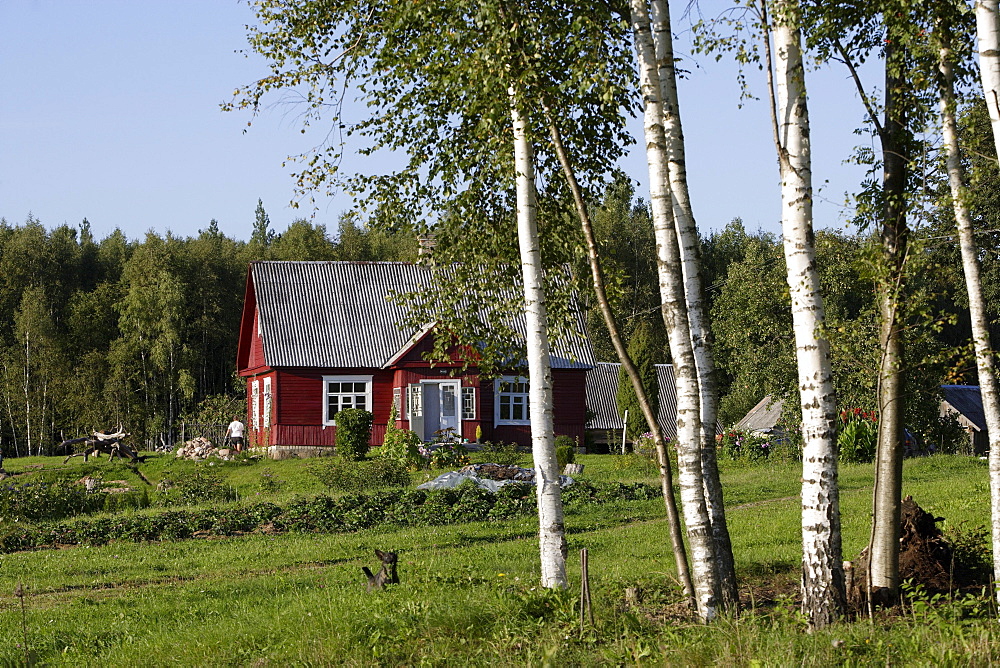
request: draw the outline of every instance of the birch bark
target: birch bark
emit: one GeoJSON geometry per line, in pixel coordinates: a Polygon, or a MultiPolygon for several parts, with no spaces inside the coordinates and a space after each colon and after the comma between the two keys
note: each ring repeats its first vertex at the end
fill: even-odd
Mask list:
{"type": "Polygon", "coordinates": [[[644,103],[644,133],[649,176],[662,310],[675,370],[677,389],[677,448],[682,507],[686,523],[692,560],[692,572],[699,615],[706,622],[716,617],[721,596],[720,583],[716,567],[715,541],[705,499],[702,465],[702,438],[698,376],[691,341],[677,236],[674,224],[669,179],[669,169],[658,73],[648,11],[647,0],[630,0],[631,20],[635,39],[641,90],[644,103]]]}
{"type": "Polygon", "coordinates": [[[882,349],[879,372],[879,429],[876,459],[873,522],[868,581],[874,590],[884,589],[888,596],[886,603],[897,601],[899,583],[899,545],[902,480],[902,421],[904,396],[903,353],[903,335],[899,312],[904,285],[904,268],[908,237],[906,218],[906,129],[903,123],[906,115],[901,103],[901,91],[908,85],[904,78],[902,64],[905,55],[894,39],[898,31],[887,18],[887,38],[885,47],[886,75],[884,120],[880,137],[882,151],[884,208],[881,241],[885,274],[880,287],[880,342],[882,349]]]}
{"type": "MultiPolygon", "coordinates": [[[[980,388],[990,444],[989,458],[994,572],[994,581],[1000,581],[1000,397],[980,274],[980,267],[974,239],[972,222],[966,201],[965,180],[959,151],[951,59],[946,45],[941,52],[941,72],[943,81],[941,103],[943,133],[947,155],[947,166],[969,299],[973,334],[980,388]]],[[[1000,113],[998,95],[1000,91],[1000,11],[997,0],[979,0],[976,4],[977,29],[979,40],[981,77],[996,144],[1000,148],[1000,113]]],[[[1000,588],[994,594],[1000,602],[1000,588]]]]}
{"type": "Polygon", "coordinates": [[[554,444],[552,386],[544,285],[538,233],[533,150],[527,134],[526,120],[518,108],[518,96],[510,90],[516,177],[517,228],[524,287],[527,355],[529,374],[529,404],[539,523],[539,542],[542,586],[549,588],[564,588],[568,585],[565,565],[567,549],[564,532],[563,510],[559,484],[559,473],[554,444]]]}
{"type": "Polygon", "coordinates": [[[690,200],[686,172],[685,147],[676,80],[669,5],[668,0],[652,0],[652,33],[659,81],[668,163],[670,193],[679,246],[692,345],[696,365],[699,388],[702,438],[702,465],[706,501],[716,547],[716,558],[724,606],[735,610],[739,606],[738,590],[732,546],[725,515],[723,493],[717,463],[716,427],[718,410],[718,394],[709,322],[705,314],[701,276],[700,240],[690,200]]]}
{"type": "MultiPolygon", "coordinates": [[[[803,547],[802,576],[802,608],[813,628],[822,628],[832,623],[843,613],[846,599],[841,544],[837,454],[835,432],[836,411],[829,344],[823,333],[825,322],[824,307],[816,265],[812,215],[811,159],[809,122],[797,0],[775,0],[773,26],[778,106],[773,123],[781,177],[783,242],[792,309],[802,421],[803,454],[801,534],[803,547]]],[[[765,48],[770,52],[765,13],[765,48]]]]}

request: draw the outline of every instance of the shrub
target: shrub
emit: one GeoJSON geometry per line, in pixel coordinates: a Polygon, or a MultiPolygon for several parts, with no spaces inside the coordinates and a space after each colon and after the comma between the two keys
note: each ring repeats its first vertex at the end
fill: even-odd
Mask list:
{"type": "Polygon", "coordinates": [[[328,488],[332,490],[354,492],[389,487],[405,487],[411,482],[406,465],[390,459],[379,459],[360,461],[352,461],[334,457],[311,462],[306,470],[328,488]]]}
{"type": "Polygon", "coordinates": [[[373,419],[372,413],[361,409],[345,409],[336,414],[336,429],[335,444],[337,453],[345,459],[357,461],[365,458],[371,438],[373,419]]]}
{"type": "Polygon", "coordinates": [[[482,459],[486,462],[493,463],[504,466],[514,466],[519,465],[522,459],[522,455],[518,450],[518,446],[514,443],[507,444],[499,443],[486,442],[481,445],[480,451],[482,459]]]}
{"type": "Polygon", "coordinates": [[[561,435],[556,437],[554,442],[556,453],[558,467],[561,472],[567,464],[575,462],[575,441],[570,437],[565,435],[561,435]]]}
{"type": "Polygon", "coordinates": [[[839,461],[847,463],[868,463],[873,461],[875,456],[878,433],[877,417],[874,412],[869,413],[858,408],[851,410],[842,411],[840,415],[841,421],[837,437],[837,444],[839,452],[839,461]]]}
{"type": "Polygon", "coordinates": [[[376,458],[382,461],[392,461],[410,470],[419,470],[425,467],[426,460],[420,453],[419,447],[423,443],[414,431],[403,429],[397,429],[389,423],[391,427],[387,429],[384,444],[375,450],[376,458]]]}
{"type": "MultiPolygon", "coordinates": [[[[534,486],[522,483],[504,485],[495,495],[472,484],[441,490],[389,490],[370,495],[352,494],[337,498],[322,496],[295,499],[282,508],[272,503],[263,503],[194,510],[172,510],[153,515],[134,515],[94,519],[80,519],[72,522],[33,527],[29,526],[0,525],[0,554],[52,545],[104,544],[112,540],[173,540],[189,538],[199,532],[215,535],[229,535],[257,530],[311,532],[344,532],[390,524],[406,526],[437,525],[469,521],[503,519],[535,513],[534,486]]],[[[569,505],[603,504],[610,501],[652,499],[660,495],[660,488],[642,483],[631,484],[578,482],[564,490],[563,499],[569,505]]],[[[970,544],[983,542],[977,533],[970,544]]],[[[362,467],[376,462],[362,462],[362,467]]]]}
{"type": "Polygon", "coordinates": [[[925,445],[928,449],[932,448],[938,452],[952,454],[959,453],[973,455],[972,445],[968,434],[959,422],[956,414],[950,414],[943,416],[938,416],[930,421],[924,431],[923,436],[925,445]]]}
{"type": "Polygon", "coordinates": [[[455,469],[466,465],[470,463],[467,448],[460,444],[442,444],[431,452],[430,463],[433,468],[443,469],[448,468],[455,469]]]}

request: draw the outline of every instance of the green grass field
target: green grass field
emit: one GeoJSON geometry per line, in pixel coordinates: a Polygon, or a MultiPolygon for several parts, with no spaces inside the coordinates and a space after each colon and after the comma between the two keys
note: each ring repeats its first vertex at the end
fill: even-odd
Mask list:
{"type": "MultiPolygon", "coordinates": [[[[798,469],[794,464],[774,463],[751,467],[729,465],[723,472],[730,524],[746,610],[741,617],[701,626],[682,613],[661,501],[618,502],[575,509],[566,515],[571,590],[557,594],[538,588],[536,518],[336,534],[285,534],[38,550],[0,556],[0,664],[91,665],[839,665],[987,665],[1000,660],[997,624],[989,605],[974,597],[909,605],[894,615],[840,624],[810,635],[790,599],[799,568],[798,469]],[[367,593],[360,565],[376,566],[373,547],[399,552],[401,585],[367,593]],[[596,625],[579,624],[579,549],[588,549],[596,625]],[[644,595],[638,609],[625,606],[624,590],[638,586],[644,595]],[[24,614],[14,588],[24,585],[24,614]]],[[[944,517],[946,530],[988,524],[989,499],[986,462],[960,457],[938,456],[906,462],[904,491],[930,512],[944,517]]],[[[283,500],[324,490],[298,460],[218,467],[244,499],[283,500]],[[260,478],[265,471],[280,483],[279,492],[264,492],[260,478]]],[[[871,497],[871,466],[843,466],[841,477],[845,556],[854,557],[868,539],[871,497]]],[[[627,458],[593,454],[579,458],[591,480],[657,481],[649,468],[627,458]]],[[[140,467],[153,484],[166,472],[192,465],[162,457],[140,467]]],[[[39,464],[57,468],[61,459],[24,459],[7,461],[10,472],[39,464]]],[[[122,466],[109,479],[130,473],[122,466]]]]}

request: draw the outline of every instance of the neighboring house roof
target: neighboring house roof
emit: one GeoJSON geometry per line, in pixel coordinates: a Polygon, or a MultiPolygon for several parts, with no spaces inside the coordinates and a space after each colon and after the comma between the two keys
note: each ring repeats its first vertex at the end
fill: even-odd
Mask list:
{"type": "MultiPolygon", "coordinates": [[[[428,266],[394,262],[300,262],[268,261],[251,263],[249,283],[259,312],[259,325],[267,366],[275,367],[381,368],[398,359],[427,333],[428,326],[399,328],[407,314],[407,307],[387,298],[390,294],[411,292],[430,286],[433,277],[428,266]]],[[[594,364],[592,347],[586,337],[582,313],[578,316],[580,337],[566,338],[553,347],[552,364],[553,368],[590,368],[594,364]]],[[[524,332],[523,313],[511,324],[524,332]]]]}
{"type": "Polygon", "coordinates": [[[592,413],[592,417],[586,426],[591,429],[616,429],[622,427],[622,419],[618,416],[616,399],[620,364],[600,362],[587,373],[586,384],[586,402],[588,410],[592,413]]]}
{"type": "MultiPolygon", "coordinates": [[[[594,416],[587,425],[587,429],[622,429],[622,417],[618,414],[617,399],[620,363],[603,363],[598,363],[587,374],[587,407],[594,416]]],[[[657,420],[666,437],[672,438],[676,437],[676,415],[677,405],[676,382],[672,365],[656,364],[659,389],[659,406],[657,420]]]]}
{"type": "Polygon", "coordinates": [[[776,399],[771,395],[767,395],[757,404],[735,425],[738,430],[760,432],[769,432],[775,428],[781,416],[784,401],[780,398],[776,399]]]}
{"type": "Polygon", "coordinates": [[[941,388],[944,396],[941,407],[942,415],[946,412],[953,412],[959,414],[959,420],[963,425],[984,433],[987,429],[981,395],[979,386],[963,385],[942,385],[941,388]]]}

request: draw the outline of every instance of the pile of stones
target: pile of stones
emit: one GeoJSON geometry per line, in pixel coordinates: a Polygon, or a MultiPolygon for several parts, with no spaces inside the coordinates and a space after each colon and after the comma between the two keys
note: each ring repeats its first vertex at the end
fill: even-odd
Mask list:
{"type": "Polygon", "coordinates": [[[197,437],[186,442],[176,450],[175,455],[178,458],[198,461],[208,459],[213,457],[224,461],[228,461],[232,460],[236,451],[228,448],[216,448],[211,441],[203,437],[197,437]]]}

